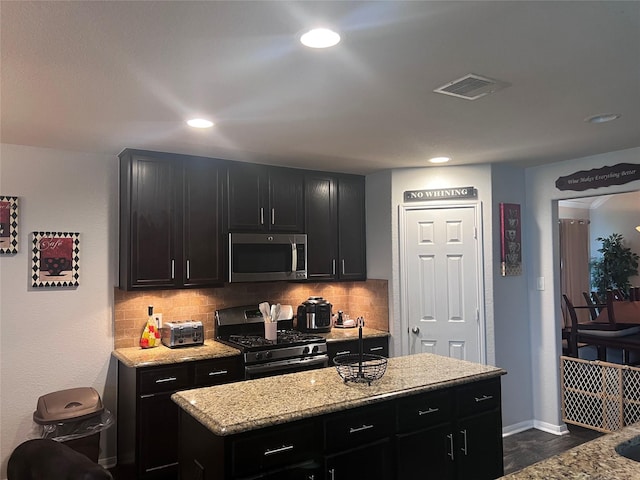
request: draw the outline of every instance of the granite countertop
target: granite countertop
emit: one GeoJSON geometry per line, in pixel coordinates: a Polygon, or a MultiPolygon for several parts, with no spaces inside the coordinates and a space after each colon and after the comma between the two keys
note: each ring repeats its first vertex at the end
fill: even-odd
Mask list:
{"type": "MultiPolygon", "coordinates": [[[[351,328],[337,328],[333,327],[329,333],[321,333],[320,335],[326,338],[327,342],[334,342],[358,339],[359,335],[357,327],[351,328]]],[[[391,336],[389,332],[366,327],[363,327],[362,332],[363,338],[380,337],[386,337],[391,336]]]]}
{"type": "Polygon", "coordinates": [[[112,355],[126,366],[132,368],[147,367],[152,366],[172,364],[193,361],[240,355],[240,351],[234,348],[213,340],[205,340],[204,345],[175,348],[169,348],[161,344],[157,347],[146,349],[135,347],[120,348],[113,351],[112,355]]]}
{"type": "Polygon", "coordinates": [[[501,478],[513,480],[564,480],[568,479],[613,480],[623,480],[640,479],[640,463],[626,458],[616,453],[615,448],[620,443],[629,441],[637,445],[640,441],[633,438],[640,435],[640,424],[624,427],[619,431],[608,434],[564,452],[501,478]]]}
{"type": "Polygon", "coordinates": [[[215,434],[224,436],[356,407],[409,395],[499,376],[507,372],[499,368],[426,353],[389,359],[385,376],[369,385],[361,383],[344,383],[334,367],[300,372],[179,392],[172,395],[172,399],[183,409],[215,434]]]}

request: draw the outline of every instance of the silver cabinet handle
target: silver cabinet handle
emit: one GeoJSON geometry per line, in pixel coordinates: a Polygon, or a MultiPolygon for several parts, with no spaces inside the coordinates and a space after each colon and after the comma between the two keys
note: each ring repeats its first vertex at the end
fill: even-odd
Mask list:
{"type": "Polygon", "coordinates": [[[189,279],[190,279],[190,260],[187,260],[186,263],[186,278],[189,279]]]}
{"type": "Polygon", "coordinates": [[[454,453],[453,438],[453,434],[448,434],[447,437],[449,440],[449,450],[448,455],[453,462],[454,459],[454,453]]]}
{"type": "Polygon", "coordinates": [[[173,258],[171,261],[171,279],[173,280],[175,277],[175,261],[173,258]]]}
{"type": "Polygon", "coordinates": [[[351,351],[347,350],[348,351],[341,351],[336,353],[336,356],[348,354],[351,354],[351,351]]]}
{"type": "Polygon", "coordinates": [[[336,273],[336,261],[335,257],[332,261],[332,275],[335,275],[336,273]]]}
{"type": "Polygon", "coordinates": [[[378,347],[373,347],[368,350],[371,352],[383,350],[384,347],[380,346],[376,346],[378,347]]]}
{"type": "Polygon", "coordinates": [[[275,225],[275,208],[272,208],[271,211],[271,225],[275,225]]]}
{"type": "Polygon", "coordinates": [[[350,427],[349,433],[351,434],[356,433],[374,428],[374,425],[368,425],[364,424],[360,427],[353,428],[355,427],[350,427]]]}
{"type": "Polygon", "coordinates": [[[429,414],[434,413],[439,411],[439,408],[429,408],[426,410],[418,410],[418,415],[420,416],[429,414]]]}
{"type": "Polygon", "coordinates": [[[229,372],[226,370],[221,370],[217,371],[213,371],[208,373],[209,376],[214,376],[227,374],[229,372]]]}
{"type": "Polygon", "coordinates": [[[345,271],[345,261],[343,258],[341,262],[342,270],[342,271],[343,276],[346,272],[345,271]]]}
{"type": "Polygon", "coordinates": [[[154,382],[157,384],[162,383],[172,382],[177,380],[177,378],[175,377],[169,377],[165,378],[158,379],[154,382]]]}
{"type": "Polygon", "coordinates": [[[493,396],[489,395],[484,395],[481,397],[474,397],[475,402],[479,403],[487,400],[493,399],[493,396]]]}
{"type": "Polygon", "coordinates": [[[412,333],[417,334],[415,335],[419,334],[420,331],[419,327],[415,326],[412,329],[412,333]]]}
{"type": "Polygon", "coordinates": [[[260,224],[263,225],[264,225],[264,208],[261,207],[260,210],[260,224]]]}
{"type": "Polygon", "coordinates": [[[269,449],[265,450],[264,455],[265,456],[281,453],[288,451],[293,450],[294,446],[292,445],[287,445],[279,448],[273,449],[269,449]]]}
{"type": "Polygon", "coordinates": [[[466,455],[464,456],[468,455],[467,448],[467,433],[466,429],[460,431],[463,437],[463,445],[461,449],[461,451],[466,455]]]}

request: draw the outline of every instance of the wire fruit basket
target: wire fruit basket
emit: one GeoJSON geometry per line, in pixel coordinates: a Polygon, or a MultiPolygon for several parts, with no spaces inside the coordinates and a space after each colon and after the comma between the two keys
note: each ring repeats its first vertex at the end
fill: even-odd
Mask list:
{"type": "Polygon", "coordinates": [[[380,379],[384,375],[387,365],[387,358],[371,354],[366,354],[356,355],[340,355],[334,359],[334,363],[341,378],[346,382],[359,382],[371,384],[372,381],[380,379]]]}
{"type": "Polygon", "coordinates": [[[376,355],[363,353],[363,346],[362,329],[364,325],[364,317],[358,317],[357,322],[359,329],[358,354],[342,355],[335,357],[333,361],[336,367],[338,373],[345,383],[350,381],[360,383],[368,383],[370,386],[372,381],[380,379],[384,375],[387,365],[387,358],[376,355]]]}

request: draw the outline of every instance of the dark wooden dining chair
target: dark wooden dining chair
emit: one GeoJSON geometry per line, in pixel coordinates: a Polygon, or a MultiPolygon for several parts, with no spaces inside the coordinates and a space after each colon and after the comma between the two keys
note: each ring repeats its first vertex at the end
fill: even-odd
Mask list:
{"type": "MultiPolygon", "coordinates": [[[[596,320],[597,317],[600,312],[600,310],[596,305],[593,300],[591,295],[590,294],[586,292],[582,292],[587,306],[589,307],[589,311],[590,315],[592,321],[596,320]]],[[[592,294],[596,292],[591,292],[592,294]]]]}
{"type": "MultiPolygon", "coordinates": [[[[597,337],[601,336],[606,337],[618,337],[635,334],[640,332],[640,325],[626,324],[616,324],[614,308],[615,301],[613,292],[608,291],[607,294],[607,304],[595,305],[596,306],[607,309],[608,322],[579,322],[577,316],[576,310],[583,309],[590,309],[594,307],[588,305],[582,306],[574,306],[566,294],[562,294],[571,321],[571,325],[568,337],[568,352],[570,356],[578,357],[578,348],[589,345],[595,345],[598,351],[598,358],[602,360],[606,360],[606,347],[599,344],[597,337]]],[[[623,358],[629,358],[628,352],[623,349],[623,358]]]]}

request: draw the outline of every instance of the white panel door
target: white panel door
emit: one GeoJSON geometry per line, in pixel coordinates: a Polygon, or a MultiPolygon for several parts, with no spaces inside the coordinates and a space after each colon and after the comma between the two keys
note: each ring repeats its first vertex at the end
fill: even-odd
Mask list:
{"type": "Polygon", "coordinates": [[[480,322],[478,248],[475,206],[468,207],[405,209],[404,230],[402,237],[401,265],[405,271],[402,277],[402,306],[404,321],[408,328],[409,354],[427,352],[477,362],[483,362],[482,333],[480,322]]]}

